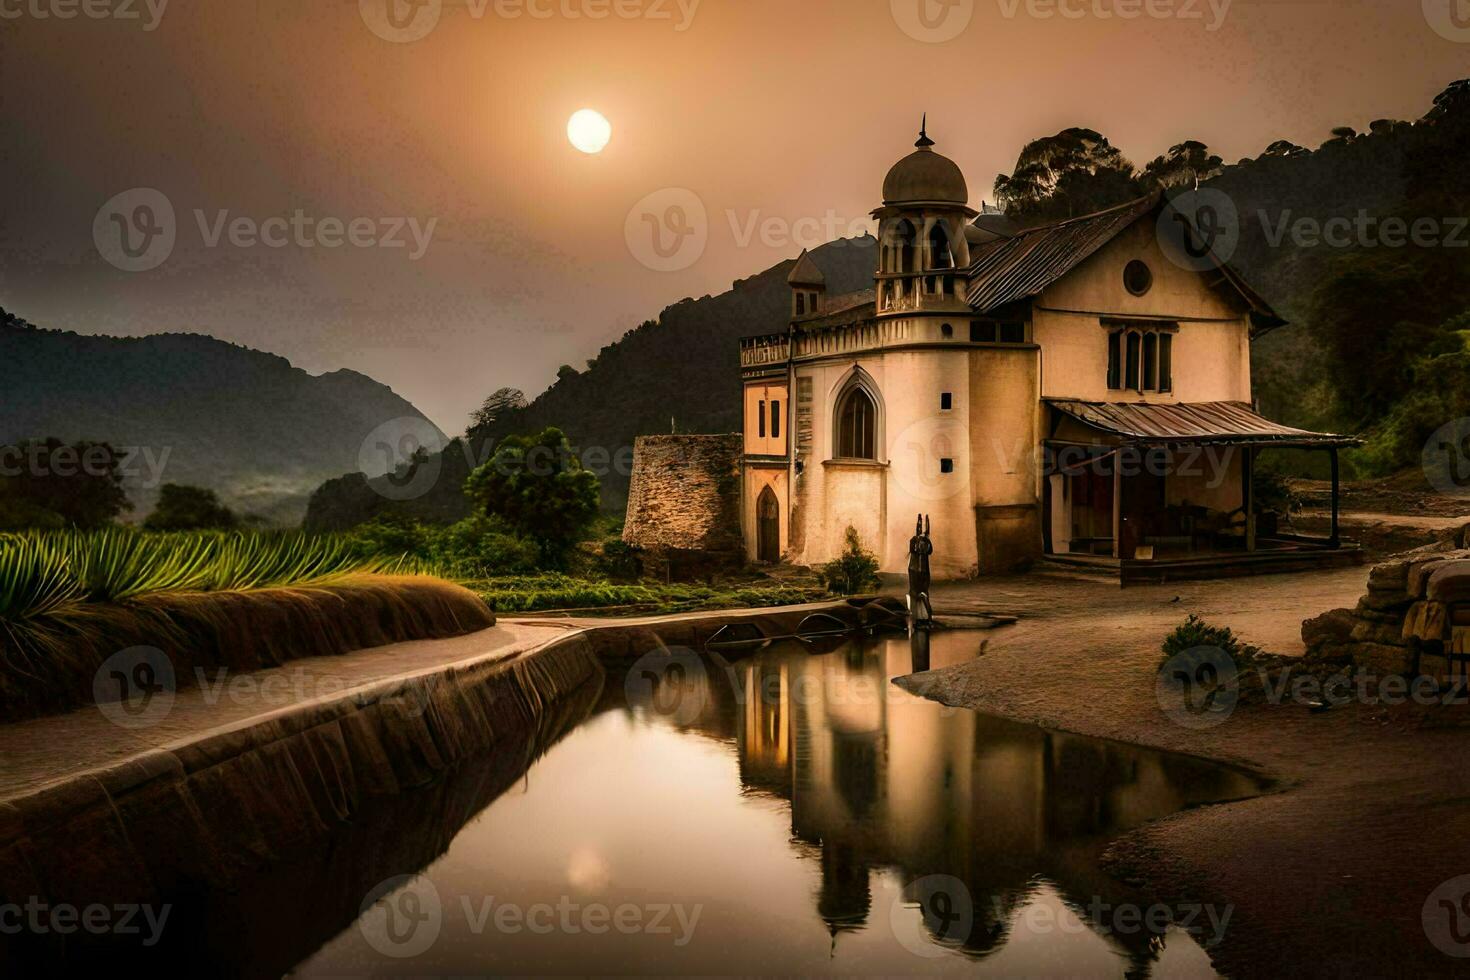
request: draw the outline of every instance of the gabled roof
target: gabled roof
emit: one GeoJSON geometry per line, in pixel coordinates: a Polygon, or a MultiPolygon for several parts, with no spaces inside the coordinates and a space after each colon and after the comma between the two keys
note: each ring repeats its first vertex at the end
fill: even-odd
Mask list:
{"type": "Polygon", "coordinates": [[[1240,445],[1271,444],[1320,447],[1357,445],[1362,441],[1350,436],[1312,432],[1282,425],[1260,416],[1247,403],[1226,401],[1194,403],[1127,403],[1048,399],[1048,405],[1101,432],[1146,445],[1169,445],[1233,444],[1240,445]]]}
{"type": "MultiPolygon", "coordinates": [[[[1168,206],[1159,191],[1145,197],[1097,213],[1025,230],[1014,236],[972,247],[968,301],[980,313],[1040,294],[1136,222],[1168,206]]],[[[1229,265],[1211,254],[1210,259],[1220,275],[1246,303],[1258,328],[1268,329],[1285,323],[1262,297],[1249,287],[1229,265]]]]}
{"type": "Polygon", "coordinates": [[[825,286],[825,276],[812,259],[808,251],[804,248],[788,278],[788,285],[798,285],[825,286]]]}
{"type": "Polygon", "coordinates": [[[1012,237],[981,245],[972,251],[968,300],[977,311],[984,312],[1017,300],[1035,296],[1054,283],[1154,208],[1159,200],[1159,194],[1146,197],[1099,213],[1025,230],[1012,237]]]}

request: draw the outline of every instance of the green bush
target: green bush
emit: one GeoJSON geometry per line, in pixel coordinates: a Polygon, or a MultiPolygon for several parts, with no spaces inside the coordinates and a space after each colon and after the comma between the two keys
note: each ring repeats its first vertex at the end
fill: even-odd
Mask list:
{"type": "Polygon", "coordinates": [[[535,543],[512,533],[498,520],[482,515],[475,515],[448,526],[433,525],[397,516],[383,516],[357,527],[348,535],[358,554],[365,556],[408,556],[421,565],[451,578],[476,579],[502,575],[533,573],[539,568],[540,552],[535,543]]]}
{"type": "Polygon", "coordinates": [[[1229,628],[1212,626],[1195,614],[1190,614],[1184,623],[1175,628],[1165,639],[1162,646],[1162,657],[1159,664],[1160,670],[1176,655],[1200,648],[1213,648],[1221,650],[1233,658],[1238,657],[1244,650],[1242,643],[1229,628]]]}
{"type": "Polygon", "coordinates": [[[602,543],[596,562],[598,572],[610,579],[618,581],[636,581],[643,575],[642,549],[624,542],[620,537],[610,537],[602,543]]]}
{"type": "Polygon", "coordinates": [[[853,526],[847,526],[845,533],[846,544],[842,555],[824,565],[818,571],[819,578],[832,593],[844,595],[858,594],[876,587],[878,583],[877,575],[879,564],[875,556],[864,549],[859,535],[853,526]]]}

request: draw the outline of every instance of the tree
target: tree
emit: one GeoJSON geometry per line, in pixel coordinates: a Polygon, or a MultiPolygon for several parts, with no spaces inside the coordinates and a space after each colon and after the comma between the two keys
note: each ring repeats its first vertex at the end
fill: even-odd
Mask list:
{"type": "Polygon", "coordinates": [[[1281,157],[1295,157],[1310,155],[1311,151],[1306,148],[1283,139],[1271,143],[1262,154],[1262,158],[1281,157]]]}
{"type": "Polygon", "coordinates": [[[1211,153],[1206,145],[1197,141],[1191,140],[1172,146],[1168,152],[1149,162],[1144,169],[1145,180],[1166,188],[1184,187],[1192,188],[1199,182],[1203,182],[1224,172],[1222,158],[1211,153]]]}
{"type": "Polygon", "coordinates": [[[997,175],[994,187],[995,196],[1009,217],[1021,224],[1034,224],[1092,213],[1141,196],[1142,187],[1130,162],[1100,134],[1089,129],[1069,128],[1051,136],[1032,141],[1023,148],[1012,175],[997,175]]]}
{"type": "Polygon", "coordinates": [[[1427,270],[1416,254],[1403,256],[1381,255],[1366,251],[1343,257],[1315,291],[1308,329],[1325,354],[1325,375],[1331,379],[1342,416],[1357,425],[1372,424],[1385,415],[1412,387],[1415,362],[1422,358],[1455,351],[1464,345],[1459,336],[1445,327],[1436,309],[1439,300],[1426,285],[1427,270]]]}
{"type": "Polygon", "coordinates": [[[144,521],[145,529],[157,531],[172,531],[234,528],[239,522],[237,516],[219,501],[214,491],[196,486],[168,483],[161,486],[159,498],[154,510],[144,521]]]}
{"type": "Polygon", "coordinates": [[[1458,115],[1462,117],[1470,110],[1470,79],[1461,79],[1452,83],[1435,98],[1432,109],[1424,117],[1429,120],[1435,120],[1448,116],[1458,115]]]}
{"type": "Polygon", "coordinates": [[[528,403],[525,395],[520,389],[504,387],[494,392],[485,399],[481,407],[472,414],[468,432],[473,433],[487,429],[509,412],[524,409],[528,403]]]}
{"type": "Polygon", "coordinates": [[[583,538],[598,514],[599,482],[594,474],[583,469],[560,429],[550,427],[534,436],[510,436],[502,441],[489,461],[472,472],[465,484],[465,494],[483,514],[502,519],[509,528],[537,543],[544,562],[551,567],[561,567],[569,550],[583,538]]]}
{"type": "Polygon", "coordinates": [[[106,443],[82,441],[69,445],[55,438],[0,447],[0,500],[4,500],[5,521],[13,526],[72,526],[91,529],[109,524],[132,507],[122,486],[121,457],[106,443]]]}

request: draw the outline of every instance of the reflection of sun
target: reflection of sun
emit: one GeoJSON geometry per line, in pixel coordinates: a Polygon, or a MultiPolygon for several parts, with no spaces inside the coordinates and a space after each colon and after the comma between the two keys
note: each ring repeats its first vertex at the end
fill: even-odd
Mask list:
{"type": "Polygon", "coordinates": [[[569,860],[567,872],[569,883],[577,889],[588,892],[600,892],[606,889],[610,881],[611,871],[606,861],[598,852],[586,847],[574,851],[569,860]]]}
{"type": "Polygon", "coordinates": [[[601,152],[609,142],[611,134],[611,126],[608,120],[594,109],[582,109],[573,114],[568,123],[567,130],[568,138],[574,147],[587,154],[596,154],[601,152]]]}

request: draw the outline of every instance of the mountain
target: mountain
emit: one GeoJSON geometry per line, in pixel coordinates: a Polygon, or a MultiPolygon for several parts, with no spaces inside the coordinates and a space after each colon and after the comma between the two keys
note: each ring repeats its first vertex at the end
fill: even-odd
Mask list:
{"type": "MultiPolygon", "coordinates": [[[[147,516],[162,482],[194,484],[215,490],[230,507],[278,525],[300,522],[311,490],[329,477],[360,468],[365,440],[381,426],[401,418],[413,421],[393,424],[442,439],[442,433],[406,400],[367,376],[344,369],[315,377],[281,357],[200,335],[174,334],[121,338],[40,329],[0,310],[0,360],[4,373],[4,407],[0,414],[0,446],[30,439],[95,440],[135,449],[125,467],[125,487],[134,506],[130,520],[147,516]]],[[[373,459],[379,440],[370,442],[366,459],[373,459]]]]}
{"type": "MultiPolygon", "coordinates": [[[[412,500],[392,503],[360,474],[348,474],[321,487],[312,499],[306,522],[310,528],[335,529],[351,526],[387,509],[428,520],[454,519],[467,513],[460,488],[473,462],[485,458],[484,447],[507,435],[537,431],[547,426],[559,426],[601,478],[603,508],[620,515],[626,504],[629,476],[627,464],[635,436],[670,432],[713,433],[738,431],[741,426],[741,388],[738,338],[784,329],[790,318],[791,291],[786,279],[795,264],[794,258],[736,283],[723,294],[683,300],[603,348],[583,372],[564,367],[556,383],[525,407],[503,412],[492,425],[474,431],[468,444],[456,441],[433,465],[432,487],[412,500]],[[596,461],[611,458],[605,470],[596,461]],[[625,465],[616,465],[621,450],[625,465]]],[[[870,288],[877,263],[875,239],[867,237],[835,241],[812,251],[811,256],[825,275],[830,296],[870,288]]]]}
{"type": "MultiPolygon", "coordinates": [[[[1377,404],[1374,416],[1343,410],[1373,405],[1359,396],[1380,372],[1379,388],[1407,391],[1414,386],[1415,356],[1436,351],[1458,315],[1470,311],[1470,243],[1462,216],[1470,213],[1470,82],[1456,82],[1416,121],[1375,119],[1363,133],[1342,126],[1316,151],[1278,140],[1256,158],[1225,166],[1200,143],[1182,143],[1138,172],[1099,133],[1074,128],[1037,143],[1076,142],[1079,170],[1058,182],[1038,186],[1040,195],[1069,194],[1086,207],[1108,207],[1186,175],[1227,196],[1241,232],[1230,262],[1291,324],[1257,340],[1252,351],[1254,391],[1266,415],[1302,427],[1361,431],[1383,423],[1391,410],[1377,404]],[[1386,246],[1377,236],[1390,218],[1409,224],[1428,218],[1444,240],[1425,246],[1386,246]],[[1354,230],[1346,246],[1324,233],[1331,222],[1354,230]]],[[[616,455],[639,434],[728,432],[740,429],[739,337],[781,330],[788,321],[790,260],[733,285],[729,293],[677,303],[602,350],[583,372],[564,367],[558,382],[523,409],[509,410],[434,461],[432,488],[414,500],[392,505],[362,474],[348,474],[318,489],[308,510],[308,524],[324,528],[347,527],[390,508],[427,520],[451,520],[467,512],[459,486],[489,441],[554,425],[564,429],[574,447],[616,455]]],[[[812,253],[833,295],[868,287],[876,261],[873,238],[832,242],[812,253]]],[[[604,509],[620,514],[626,502],[628,476],[616,468],[602,477],[604,509]]],[[[1322,463],[1313,456],[1291,464],[1309,469],[1322,463]]],[[[1404,461],[1385,456],[1389,467],[1404,461]]]]}

